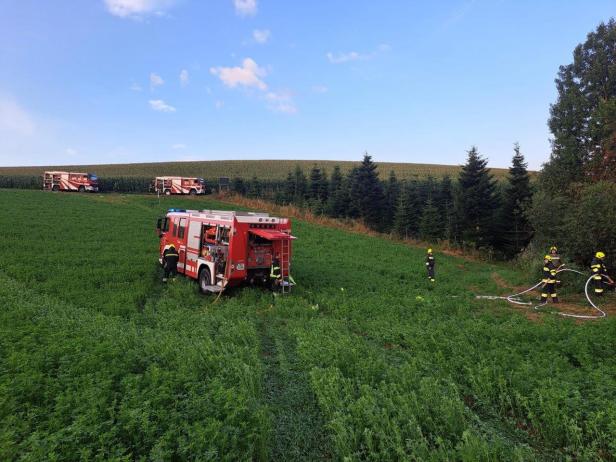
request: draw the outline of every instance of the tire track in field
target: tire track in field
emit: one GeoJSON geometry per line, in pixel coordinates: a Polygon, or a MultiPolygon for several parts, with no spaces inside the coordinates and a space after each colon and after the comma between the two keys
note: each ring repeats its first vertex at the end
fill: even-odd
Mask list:
{"type": "Polygon", "coordinates": [[[332,460],[332,453],[330,449],[330,442],[326,433],[325,421],[319,410],[317,399],[311,388],[308,372],[301,364],[296,352],[295,340],[289,336],[285,321],[279,320],[269,312],[260,314],[257,325],[261,343],[261,354],[265,372],[264,385],[264,395],[269,411],[272,427],[269,448],[269,460],[332,460]]]}

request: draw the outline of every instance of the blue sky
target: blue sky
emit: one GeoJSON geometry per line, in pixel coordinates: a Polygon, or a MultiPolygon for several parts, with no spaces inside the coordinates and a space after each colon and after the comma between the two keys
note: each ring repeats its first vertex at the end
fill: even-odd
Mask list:
{"type": "Polygon", "coordinates": [[[0,165],[25,165],[268,158],[357,160],[366,150],[378,161],[463,164],[466,150],[475,144],[493,167],[509,166],[513,143],[518,140],[531,168],[539,168],[549,155],[549,133],[546,123],[556,93],[553,81],[559,65],[571,62],[573,48],[601,22],[615,13],[614,1],[457,1],[423,2],[407,0],[361,1],[215,0],[0,0],[0,165]]]}

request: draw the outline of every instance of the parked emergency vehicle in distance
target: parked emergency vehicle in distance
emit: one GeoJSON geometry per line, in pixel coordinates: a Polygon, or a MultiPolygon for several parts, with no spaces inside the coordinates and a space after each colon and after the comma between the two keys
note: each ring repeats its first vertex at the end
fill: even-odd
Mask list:
{"type": "Polygon", "coordinates": [[[155,192],[159,194],[171,195],[174,194],[187,194],[191,195],[204,194],[206,193],[206,185],[203,178],[193,178],[174,176],[166,176],[164,177],[156,177],[153,184],[155,192]]]}
{"type": "Polygon", "coordinates": [[[289,291],[292,285],[290,274],[292,247],[291,223],[288,218],[272,217],[265,213],[206,210],[169,209],[165,217],[158,220],[157,227],[160,239],[159,253],[161,265],[164,252],[172,243],[179,254],[177,272],[198,281],[202,293],[220,292],[227,287],[237,286],[243,283],[258,284],[268,284],[270,280],[270,272],[273,259],[278,259],[281,277],[279,284],[282,292],[289,291]]]}
{"type": "Polygon", "coordinates": [[[48,171],[43,173],[43,190],[58,191],[98,192],[98,179],[96,175],[89,173],[84,173],[57,171],[48,171]]]}

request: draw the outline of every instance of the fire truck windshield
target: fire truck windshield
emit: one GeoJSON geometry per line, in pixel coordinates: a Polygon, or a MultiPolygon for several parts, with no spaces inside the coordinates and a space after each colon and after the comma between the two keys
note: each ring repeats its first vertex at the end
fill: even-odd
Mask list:
{"type": "Polygon", "coordinates": [[[96,175],[92,174],[88,174],[88,179],[92,181],[97,181],[98,179],[96,175]]]}

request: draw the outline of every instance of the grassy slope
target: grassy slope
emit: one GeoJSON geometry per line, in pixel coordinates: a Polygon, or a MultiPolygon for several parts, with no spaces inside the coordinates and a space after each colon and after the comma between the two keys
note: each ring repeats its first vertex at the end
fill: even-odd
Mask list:
{"type": "MultiPolygon", "coordinates": [[[[122,164],[75,166],[31,167],[0,167],[0,175],[39,175],[45,170],[54,169],[95,172],[101,177],[131,176],[136,177],[151,177],[165,175],[175,175],[198,176],[211,179],[223,176],[249,178],[256,176],[261,179],[280,180],[286,178],[287,174],[299,164],[306,173],[315,163],[331,173],[335,165],[339,165],[343,171],[348,171],[359,162],[342,161],[282,160],[236,160],[234,161],[210,161],[122,164]]],[[[438,178],[446,175],[455,176],[460,171],[458,166],[427,164],[401,163],[389,163],[379,162],[379,171],[385,179],[391,170],[395,171],[398,178],[421,179],[431,176],[438,178]]],[[[500,178],[506,174],[507,169],[492,169],[495,176],[500,178]]]]}
{"type": "MultiPolygon", "coordinates": [[[[432,287],[424,279],[423,250],[296,221],[294,274],[299,286],[292,296],[274,299],[269,293],[249,288],[234,291],[212,306],[212,299],[196,295],[196,286],[183,278],[164,288],[159,284],[153,219],[167,207],[193,205],[195,201],[174,198],[160,205],[153,197],[89,196],[22,191],[2,191],[4,211],[0,223],[7,233],[0,255],[0,299],[8,301],[0,314],[0,459],[75,458],[78,451],[86,458],[155,457],[295,460],[326,459],[398,460],[410,456],[421,459],[492,460],[561,459],[566,453],[585,460],[616,453],[616,320],[581,325],[548,315],[535,324],[500,302],[474,300],[470,288],[487,294],[501,291],[491,276],[494,271],[514,285],[526,284],[525,276],[500,267],[438,255],[438,283],[432,287]]],[[[200,208],[217,205],[199,198],[200,208]]]]}

